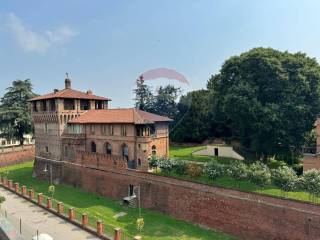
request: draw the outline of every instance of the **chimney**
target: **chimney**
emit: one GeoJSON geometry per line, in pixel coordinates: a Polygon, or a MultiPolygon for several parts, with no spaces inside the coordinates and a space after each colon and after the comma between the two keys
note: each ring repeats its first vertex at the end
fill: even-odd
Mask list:
{"type": "Polygon", "coordinates": [[[68,73],[66,73],[65,84],[65,89],[71,89],[71,81],[68,75],[68,73]]]}
{"type": "Polygon", "coordinates": [[[90,90],[89,89],[86,93],[88,94],[86,95],[92,95],[94,93],[90,90]]]}
{"type": "Polygon", "coordinates": [[[58,89],[54,89],[54,93],[57,93],[59,90],[58,89]]]}

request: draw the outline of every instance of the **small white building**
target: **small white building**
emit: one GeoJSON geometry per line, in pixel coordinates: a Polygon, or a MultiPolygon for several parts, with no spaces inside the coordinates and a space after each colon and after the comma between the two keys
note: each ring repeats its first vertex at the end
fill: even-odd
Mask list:
{"type": "Polygon", "coordinates": [[[222,145],[207,145],[205,149],[199,150],[192,153],[192,155],[196,155],[211,156],[225,157],[234,158],[240,160],[244,160],[244,159],[241,155],[234,151],[233,147],[232,146],[222,145]]]}
{"type": "MultiPolygon", "coordinates": [[[[18,146],[20,143],[19,141],[14,139],[10,139],[0,138],[0,148],[10,147],[14,146],[18,146]]],[[[34,140],[32,134],[25,134],[24,137],[24,145],[29,145],[34,144],[34,140]]]]}

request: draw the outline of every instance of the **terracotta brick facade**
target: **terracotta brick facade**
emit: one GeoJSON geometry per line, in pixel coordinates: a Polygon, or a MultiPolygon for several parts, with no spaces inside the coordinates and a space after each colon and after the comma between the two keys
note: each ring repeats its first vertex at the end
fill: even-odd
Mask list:
{"type": "Polygon", "coordinates": [[[310,153],[310,149],[304,153],[303,160],[303,170],[305,171],[309,170],[314,169],[320,170],[320,118],[318,118],[315,123],[317,138],[316,149],[312,149],[314,153],[310,153]]]}
{"type": "Polygon", "coordinates": [[[34,146],[32,146],[28,149],[23,150],[8,152],[0,153],[0,167],[17,164],[20,163],[33,160],[35,156],[35,151],[34,146]]]}

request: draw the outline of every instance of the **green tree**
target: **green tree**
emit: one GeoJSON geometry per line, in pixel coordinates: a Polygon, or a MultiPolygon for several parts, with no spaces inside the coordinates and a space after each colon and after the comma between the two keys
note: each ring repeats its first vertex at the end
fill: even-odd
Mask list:
{"type": "Polygon", "coordinates": [[[7,91],[4,95],[1,100],[0,111],[0,122],[1,136],[10,139],[15,139],[19,140],[21,146],[23,143],[24,139],[23,135],[32,132],[32,126],[30,112],[28,106],[28,100],[36,96],[32,91],[32,85],[30,79],[20,80],[13,81],[12,86],[6,89],[7,91]]]}
{"type": "Polygon", "coordinates": [[[135,99],[135,107],[138,109],[145,111],[150,111],[153,109],[154,97],[151,89],[145,82],[143,78],[143,75],[141,75],[136,81],[136,88],[134,89],[135,99]]]}
{"type": "Polygon", "coordinates": [[[163,116],[167,116],[170,118],[174,119],[177,114],[178,110],[176,102],[178,98],[181,91],[181,89],[169,84],[169,85],[165,86],[161,86],[157,89],[156,94],[154,97],[153,107],[151,111],[152,112],[163,116]]]}
{"type": "Polygon", "coordinates": [[[281,149],[285,149],[289,153],[292,146],[296,149],[300,148],[304,142],[304,135],[312,129],[314,122],[319,111],[320,105],[319,95],[320,67],[316,60],[308,57],[302,53],[297,53],[293,54],[286,52],[282,52],[269,48],[256,48],[237,56],[232,57],[225,62],[222,67],[219,74],[212,76],[208,82],[207,86],[213,96],[211,104],[212,108],[213,116],[217,117],[217,113],[219,113],[220,121],[225,123],[226,127],[232,131],[232,136],[240,141],[243,146],[254,150],[259,154],[260,158],[267,159],[268,156],[276,154],[281,149]]]}
{"type": "Polygon", "coordinates": [[[201,142],[207,139],[209,135],[210,126],[209,121],[208,115],[209,105],[209,92],[206,90],[199,90],[197,91],[192,91],[181,97],[177,107],[178,107],[178,111],[173,128],[173,132],[171,133],[171,137],[173,141],[182,142],[201,142]]]}

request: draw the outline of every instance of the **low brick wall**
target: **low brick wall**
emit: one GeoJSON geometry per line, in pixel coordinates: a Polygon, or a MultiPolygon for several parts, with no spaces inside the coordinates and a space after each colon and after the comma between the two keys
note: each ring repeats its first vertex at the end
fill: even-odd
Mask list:
{"type": "Polygon", "coordinates": [[[93,192],[119,200],[128,195],[128,185],[140,185],[141,189],[141,198],[143,207],[165,213],[177,218],[191,222],[210,228],[217,229],[235,236],[241,239],[252,240],[265,240],[273,239],[282,240],[314,240],[319,239],[320,233],[320,205],[311,204],[303,202],[270,197],[258,194],[243,192],[164,177],[142,172],[130,171],[120,172],[96,169],[91,167],[77,166],[65,163],[63,167],[62,182],[72,185],[81,187],[88,191],[93,192]]]}
{"type": "Polygon", "coordinates": [[[28,161],[33,160],[35,156],[35,151],[34,146],[30,147],[26,148],[28,149],[24,149],[8,152],[0,152],[0,167],[11,165],[28,161]]]}

